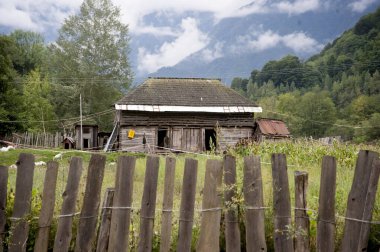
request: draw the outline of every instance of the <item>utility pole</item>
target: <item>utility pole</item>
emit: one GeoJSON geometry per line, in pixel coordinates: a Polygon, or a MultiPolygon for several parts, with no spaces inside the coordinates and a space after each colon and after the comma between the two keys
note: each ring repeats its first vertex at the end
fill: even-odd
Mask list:
{"type": "Polygon", "coordinates": [[[81,92],[80,94],[80,142],[81,150],[83,150],[83,129],[82,114],[82,105],[81,92]]]}

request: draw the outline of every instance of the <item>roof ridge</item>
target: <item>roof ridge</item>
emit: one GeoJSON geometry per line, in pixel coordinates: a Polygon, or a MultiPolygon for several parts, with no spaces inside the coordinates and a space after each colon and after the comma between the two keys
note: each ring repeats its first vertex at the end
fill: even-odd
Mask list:
{"type": "Polygon", "coordinates": [[[182,79],[185,80],[217,80],[221,82],[221,78],[212,78],[196,77],[148,77],[148,79],[173,79],[171,80],[175,79],[182,80],[182,79]]]}

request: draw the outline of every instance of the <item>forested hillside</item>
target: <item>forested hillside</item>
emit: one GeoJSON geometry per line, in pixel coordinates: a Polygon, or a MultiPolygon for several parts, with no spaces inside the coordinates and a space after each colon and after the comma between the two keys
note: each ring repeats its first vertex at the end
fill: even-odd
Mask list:
{"type": "Polygon", "coordinates": [[[376,140],[380,138],[380,8],[376,12],[363,17],[353,28],[345,32],[341,36],[330,43],[318,54],[303,62],[298,57],[289,55],[277,61],[268,61],[261,70],[253,70],[248,79],[234,78],[231,87],[253,100],[263,107],[264,113],[260,116],[279,118],[285,120],[290,128],[293,135],[298,136],[312,136],[316,137],[329,136],[341,136],[347,140],[354,140],[359,142],[376,140]]]}

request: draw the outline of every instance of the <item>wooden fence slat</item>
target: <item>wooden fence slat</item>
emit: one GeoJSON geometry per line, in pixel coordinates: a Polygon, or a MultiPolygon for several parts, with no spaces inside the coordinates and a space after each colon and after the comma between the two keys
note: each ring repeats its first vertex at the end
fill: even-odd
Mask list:
{"type": "Polygon", "coordinates": [[[8,172],[8,167],[0,165],[0,252],[3,252],[4,246],[5,231],[6,219],[6,212],[7,192],[8,172]]]}
{"type": "Polygon", "coordinates": [[[236,161],[235,157],[228,155],[224,156],[224,181],[226,188],[224,194],[225,206],[227,209],[225,212],[225,230],[226,250],[227,252],[232,251],[241,251],[240,242],[240,234],[238,214],[237,205],[232,201],[236,196],[237,191],[236,178],[236,161]]]}
{"type": "Polygon", "coordinates": [[[244,199],[246,208],[245,213],[246,242],[246,251],[250,252],[257,251],[267,251],[267,248],[265,238],[265,218],[263,194],[260,157],[258,156],[249,156],[244,158],[244,176],[243,183],[244,199]]]}
{"type": "Polygon", "coordinates": [[[34,251],[47,251],[48,249],[49,236],[50,228],[53,216],[55,204],[55,193],[58,171],[58,162],[52,161],[47,162],[47,169],[46,169],[44,185],[42,200],[42,204],[38,222],[39,229],[38,232],[34,248],[34,251]]]}
{"type": "Polygon", "coordinates": [[[200,233],[197,247],[197,251],[205,251],[203,252],[216,251],[214,252],[220,251],[219,245],[220,223],[222,207],[221,189],[222,181],[223,165],[222,161],[216,160],[207,160],[206,167],[205,177],[204,181],[203,198],[202,205],[201,226],[200,233]]]}
{"type": "Polygon", "coordinates": [[[336,161],[334,157],[328,156],[324,156],[322,162],[322,166],[320,186],[319,201],[318,219],[317,230],[317,251],[323,252],[328,251],[334,251],[335,247],[334,245],[335,235],[335,202],[336,180],[336,161]]]}
{"type": "Polygon", "coordinates": [[[61,210],[56,233],[55,238],[53,252],[66,252],[69,250],[72,233],[72,226],[73,218],[75,211],[77,197],[79,188],[79,184],[83,168],[82,167],[82,159],[79,157],[72,157],[70,163],[68,177],[66,185],[65,190],[62,195],[63,199],[61,210]]]}
{"type": "Polygon", "coordinates": [[[146,252],[152,251],[153,232],[155,213],[156,199],[158,178],[159,166],[159,156],[148,156],[146,162],[146,169],[144,183],[144,187],[142,199],[141,203],[140,220],[140,228],[138,248],[138,252],[148,251],[146,252]]]}
{"type": "Polygon", "coordinates": [[[167,157],[166,159],[165,176],[164,187],[163,204],[163,208],[161,220],[162,220],[161,227],[161,233],[160,252],[169,252],[170,250],[171,235],[172,225],[172,213],[173,203],[174,189],[175,173],[176,159],[171,157],[167,157]]]}
{"type": "Polygon", "coordinates": [[[132,197],[133,191],[133,179],[136,161],[136,157],[128,156],[119,156],[117,164],[117,170],[115,182],[115,193],[113,203],[113,207],[112,211],[110,233],[108,249],[109,252],[113,252],[128,251],[129,228],[131,216],[132,197]]]}
{"type": "Polygon", "coordinates": [[[304,172],[296,171],[295,174],[295,232],[296,230],[295,237],[295,252],[306,252],[310,251],[310,239],[309,241],[310,233],[310,222],[309,217],[306,210],[307,208],[307,202],[306,195],[308,184],[308,173],[304,172]]]}
{"type": "Polygon", "coordinates": [[[113,201],[114,195],[114,188],[107,188],[105,194],[105,196],[103,204],[103,208],[101,212],[101,220],[99,229],[99,233],[97,241],[97,246],[96,251],[99,252],[107,251],[108,247],[109,240],[109,236],[111,221],[111,217],[112,211],[111,209],[113,201]]]}
{"type": "Polygon", "coordinates": [[[378,153],[366,150],[361,150],[359,153],[356,165],[354,177],[351,189],[348,198],[345,223],[344,234],[342,242],[342,252],[351,251],[367,251],[370,227],[369,223],[351,220],[349,218],[367,221],[371,221],[372,217],[372,213],[375,201],[376,194],[380,171],[379,158],[378,153]]]}
{"type": "Polygon", "coordinates": [[[284,154],[273,154],[271,159],[272,163],[273,191],[273,197],[274,219],[274,245],[275,251],[284,251],[289,252],[294,251],[292,235],[289,229],[291,226],[291,207],[289,187],[287,170],[286,157],[284,154]]]}
{"type": "Polygon", "coordinates": [[[192,230],[194,214],[195,199],[196,189],[197,175],[198,165],[198,161],[194,159],[187,158],[185,162],[184,176],[183,177],[182,188],[181,203],[180,207],[179,230],[178,240],[177,247],[177,251],[186,252],[191,250],[192,230]]]}
{"type": "Polygon", "coordinates": [[[101,189],[103,180],[106,158],[104,155],[92,154],[89,164],[86,185],[85,193],[82,206],[77,233],[75,249],[76,252],[82,252],[91,251],[95,248],[94,244],[96,239],[96,228],[99,209],[101,193],[101,189]]]}
{"type": "Polygon", "coordinates": [[[31,205],[31,198],[33,182],[34,167],[34,163],[35,159],[33,155],[25,153],[21,153],[17,162],[17,171],[15,195],[13,211],[12,216],[12,224],[11,231],[12,233],[10,241],[8,245],[8,251],[13,252],[26,251],[26,245],[28,237],[29,226],[28,221],[24,218],[26,218],[30,211],[31,205]]]}

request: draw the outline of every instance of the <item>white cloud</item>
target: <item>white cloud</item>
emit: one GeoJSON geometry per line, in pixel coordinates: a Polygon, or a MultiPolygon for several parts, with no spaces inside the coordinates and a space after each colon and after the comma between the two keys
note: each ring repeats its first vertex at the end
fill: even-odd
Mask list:
{"type": "Polygon", "coordinates": [[[299,14],[315,10],[319,8],[320,6],[319,0],[296,0],[292,2],[290,1],[282,1],[278,3],[273,4],[274,7],[280,12],[284,12],[290,14],[299,14]]]}
{"type": "Polygon", "coordinates": [[[353,2],[348,5],[352,10],[352,11],[359,12],[363,12],[368,7],[372,4],[376,2],[376,0],[358,0],[353,2]]]}
{"type": "Polygon", "coordinates": [[[260,32],[256,31],[244,36],[238,38],[235,45],[231,46],[230,49],[233,53],[242,53],[248,50],[255,52],[260,52],[269,49],[274,48],[281,45],[289,48],[298,53],[310,53],[317,52],[322,49],[323,45],[322,45],[317,41],[306,34],[302,32],[295,32],[285,35],[281,35],[277,33],[270,30],[260,32]]]}
{"type": "Polygon", "coordinates": [[[198,25],[196,20],[192,18],[187,18],[182,20],[181,25],[182,32],[178,36],[176,39],[171,42],[166,42],[157,50],[153,52],[149,52],[144,48],[138,48],[138,70],[141,72],[146,72],[151,73],[157,70],[162,67],[166,67],[173,66],[188,56],[204,48],[209,42],[207,35],[203,33],[199,30],[198,25]]]}
{"type": "Polygon", "coordinates": [[[208,63],[216,59],[220,58],[224,56],[223,51],[224,43],[222,42],[217,42],[214,46],[213,48],[209,49],[209,48],[202,50],[201,54],[201,58],[207,63],[208,63]]]}

